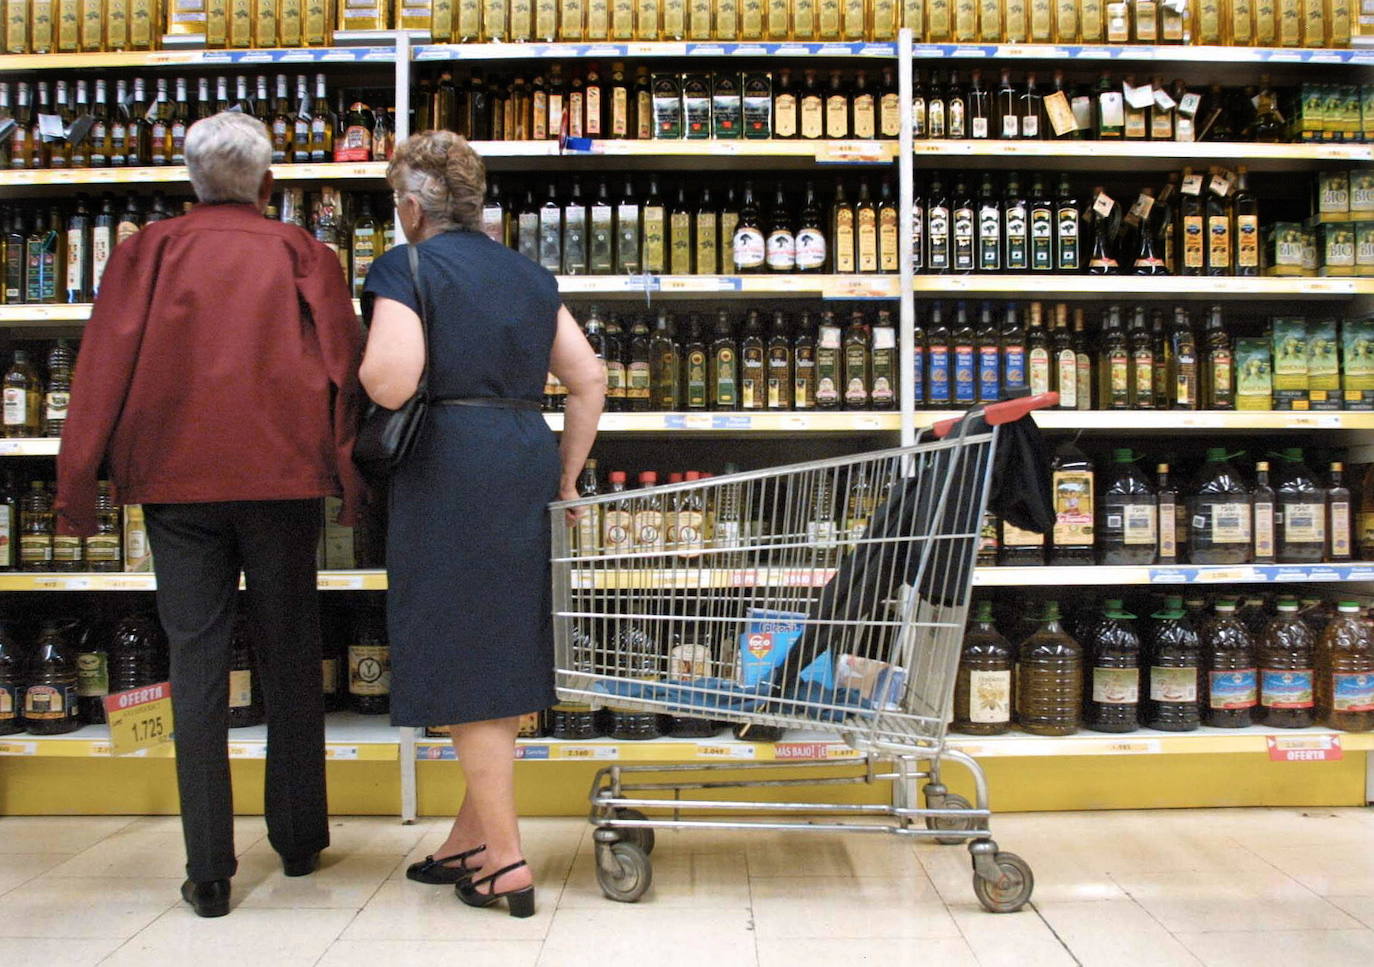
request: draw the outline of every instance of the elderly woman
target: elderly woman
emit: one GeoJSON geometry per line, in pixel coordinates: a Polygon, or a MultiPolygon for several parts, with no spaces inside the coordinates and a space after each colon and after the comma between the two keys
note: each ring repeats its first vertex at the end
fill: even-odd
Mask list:
{"type": "Polygon", "coordinates": [[[202,917],[228,913],[230,877],[236,872],[227,741],[230,640],[242,570],[268,721],[265,806],[269,840],[282,858],[286,875],[308,875],[329,842],[326,807],[320,635],[315,570],[321,496],[342,493],[350,520],[364,491],[350,458],[362,399],[356,376],[362,335],[336,255],[299,228],[262,217],[272,189],[270,138],[264,125],[245,114],[222,113],[195,123],[186,136],[187,165],[199,203],[187,215],[150,226],[119,245],[110,260],[83,341],[59,463],[58,524],[68,534],[95,534],[98,470],[107,462],[119,502],[143,504],[155,563],[158,610],[170,642],[177,773],[188,857],[183,896],[202,917]]]}
{"type": "Polygon", "coordinates": [[[446,841],[407,874],[416,881],[454,885],[466,904],[485,907],[504,897],[513,916],[534,914],[533,877],[522,856],[514,794],[514,756],[518,717],[554,703],[547,503],[557,497],[576,497],[575,482],[593,443],[604,396],[604,369],[563,304],[554,275],[479,231],[486,176],[483,163],[462,137],[444,131],[414,136],[398,147],[388,172],[401,227],[418,254],[418,292],[405,249],[397,247],[377,260],[369,272],[363,305],[370,327],[360,380],[379,405],[395,409],[413,395],[427,363],[430,417],[414,451],[391,479],[388,555],[393,724],[405,726],[447,725],[466,780],[466,795],[446,841]],[[551,370],[569,389],[561,448],[539,413],[546,373],[551,370]]]}

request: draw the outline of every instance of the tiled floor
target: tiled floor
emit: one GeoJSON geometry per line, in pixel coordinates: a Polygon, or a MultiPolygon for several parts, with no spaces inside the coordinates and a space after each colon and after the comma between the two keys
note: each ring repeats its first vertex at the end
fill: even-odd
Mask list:
{"type": "Polygon", "coordinates": [[[639,905],[622,905],[603,899],[595,882],[591,838],[581,819],[526,821],[526,852],[538,871],[539,914],[522,922],[495,910],[467,910],[446,889],[407,882],[403,869],[440,842],[445,822],[427,821],[408,827],[384,818],[339,818],[323,870],[309,878],[286,880],[256,817],[237,821],[241,860],[230,917],[202,921],[180,902],[181,842],[177,818],[0,818],[0,959],[4,964],[81,965],[246,965],[548,967],[650,962],[656,967],[760,967],[1045,964],[1245,965],[1370,965],[1374,951],[1374,811],[1273,809],[1008,815],[995,818],[999,843],[1029,860],[1038,879],[1034,902],[1019,915],[984,914],[972,896],[967,850],[877,836],[818,837],[769,832],[660,832],[654,858],[655,888],[639,905]]]}

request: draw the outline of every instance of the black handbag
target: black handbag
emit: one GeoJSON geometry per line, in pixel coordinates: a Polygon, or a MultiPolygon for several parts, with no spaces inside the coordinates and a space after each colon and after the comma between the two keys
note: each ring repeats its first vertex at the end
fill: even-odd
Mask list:
{"type": "Polygon", "coordinates": [[[353,459],[365,478],[373,484],[382,484],[412,451],[427,419],[430,402],[428,392],[429,356],[428,323],[419,272],[418,257],[415,245],[409,243],[406,247],[419,311],[419,317],[425,344],[425,361],[415,394],[398,409],[391,410],[374,403],[369,404],[355,444],[353,459]]]}

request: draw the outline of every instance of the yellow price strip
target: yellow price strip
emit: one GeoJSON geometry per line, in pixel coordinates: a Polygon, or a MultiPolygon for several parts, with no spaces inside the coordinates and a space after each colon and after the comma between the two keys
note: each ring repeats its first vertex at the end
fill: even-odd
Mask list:
{"type": "Polygon", "coordinates": [[[171,741],[173,732],[173,718],[170,684],[165,682],[142,688],[110,695],[103,698],[110,732],[110,755],[122,756],[163,745],[171,741]]]}

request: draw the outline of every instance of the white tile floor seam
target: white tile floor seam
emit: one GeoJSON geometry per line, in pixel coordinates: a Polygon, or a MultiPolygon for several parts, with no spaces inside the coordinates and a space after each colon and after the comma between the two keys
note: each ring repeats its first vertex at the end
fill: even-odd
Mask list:
{"type": "Polygon", "coordinates": [[[983,912],[973,897],[968,850],[873,835],[825,836],[762,831],[661,830],[654,859],[655,886],[641,904],[621,905],[599,896],[589,824],[582,818],[526,820],[525,841],[538,882],[538,915],[530,921],[509,918],[504,907],[469,911],[447,889],[408,882],[403,869],[441,842],[447,823],[429,819],[408,828],[387,817],[332,818],[334,842],[319,873],[288,880],[261,839],[261,819],[239,819],[240,863],[232,914],[202,922],[179,900],[180,835],[174,818],[0,818],[0,946],[7,962],[116,967],[255,963],[307,967],[460,963],[467,967],[577,967],[654,953],[655,967],[847,967],[854,965],[972,967],[1053,965],[1112,967],[1131,961],[1162,967],[1256,967],[1313,963],[1334,967],[1374,963],[1374,878],[1350,857],[1374,855],[1374,810],[1255,809],[998,815],[993,827],[1000,845],[1023,856],[1037,873],[1036,899],[1020,915],[996,916],[983,912]]]}

